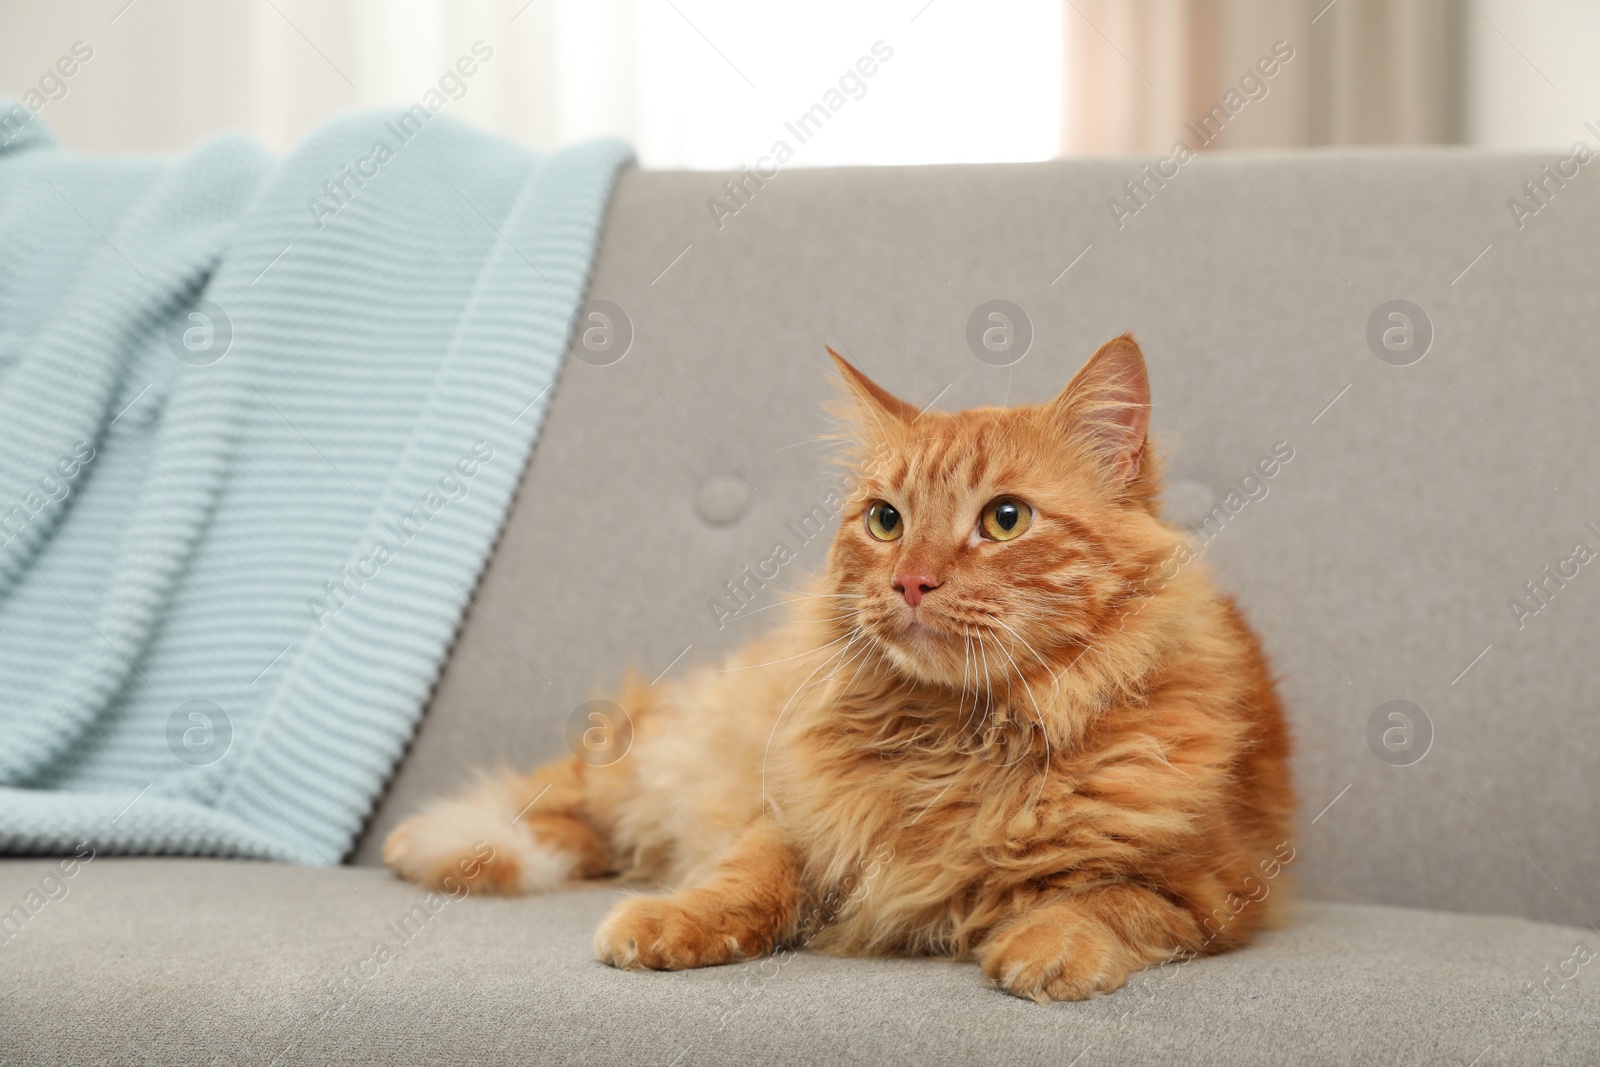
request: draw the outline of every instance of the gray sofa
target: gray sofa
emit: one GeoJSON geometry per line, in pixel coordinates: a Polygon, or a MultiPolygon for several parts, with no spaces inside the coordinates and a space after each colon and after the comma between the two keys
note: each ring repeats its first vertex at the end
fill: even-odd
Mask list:
{"type": "MultiPolygon", "coordinates": [[[[412,748],[346,867],[309,869],[224,861],[95,857],[0,952],[0,1063],[1040,1063],[1600,1063],[1600,702],[1600,573],[1575,546],[1600,551],[1600,368],[1594,358],[1600,183],[1586,174],[1527,193],[1545,160],[1442,151],[1207,156],[1155,181],[1134,160],[977,167],[786,171],[745,193],[719,228],[707,203],[732,175],[631,172],[620,181],[590,290],[619,331],[568,362],[515,507],[412,748]],[[650,676],[709,661],[774,619],[764,608],[822,558],[827,537],[798,537],[836,479],[819,444],[827,342],[901,395],[951,408],[1048,396],[1101,340],[1131,328],[1148,354],[1173,519],[1196,525],[1210,561],[1267,641],[1291,712],[1303,806],[1289,870],[1298,902],[1288,924],[1241,953],[1148,972],[1115,996],[1039,1007],[988,988],[973,964],[817,957],[683,973],[620,973],[595,962],[590,935],[618,888],[509,900],[465,897],[430,913],[378,864],[382,838],[401,818],[481,765],[530,763],[560,754],[568,713],[629,663],[650,676]],[[801,556],[741,608],[728,590],[782,539],[801,556]],[[983,343],[980,304],[1010,301],[1012,347],[983,343]],[[1269,481],[1250,474],[1282,442],[1293,455],[1269,481]]],[[[41,858],[0,862],[0,904],[22,898],[55,864],[41,858]]]]}

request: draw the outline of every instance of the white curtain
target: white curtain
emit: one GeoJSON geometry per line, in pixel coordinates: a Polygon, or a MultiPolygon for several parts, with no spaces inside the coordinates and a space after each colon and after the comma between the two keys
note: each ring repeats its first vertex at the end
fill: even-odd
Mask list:
{"type": "Polygon", "coordinates": [[[68,145],[101,151],[177,151],[220,129],[245,129],[280,151],[340,110],[415,102],[480,41],[493,51],[445,111],[542,148],[611,133],[633,142],[644,164],[659,167],[730,167],[757,161],[793,120],[824,100],[839,102],[823,133],[796,147],[795,165],[1049,159],[1059,148],[1062,102],[1061,0],[1008,0],[997,5],[960,0],[832,0],[756,4],[735,0],[187,0],[0,0],[0,93],[18,96],[81,40],[94,52],[42,115],[68,145]],[[865,58],[871,76],[850,75],[865,58]]]}
{"type": "Polygon", "coordinates": [[[630,132],[637,122],[631,63],[596,63],[596,54],[629,56],[636,40],[635,4],[584,4],[579,0],[536,0],[524,9],[503,3],[400,0],[75,0],[47,4],[8,0],[0,10],[0,90],[13,97],[25,91],[80,39],[94,51],[69,83],[66,97],[46,103],[43,114],[68,143],[105,151],[179,150],[220,129],[245,129],[281,151],[326,117],[347,109],[415,102],[481,40],[493,54],[446,108],[457,115],[543,145],[573,138],[595,127],[630,132]]]}

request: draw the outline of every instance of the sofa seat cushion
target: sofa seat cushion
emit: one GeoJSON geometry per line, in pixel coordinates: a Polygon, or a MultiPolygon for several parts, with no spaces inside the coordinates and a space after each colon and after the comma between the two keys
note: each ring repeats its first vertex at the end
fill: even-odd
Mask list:
{"type": "Polygon", "coordinates": [[[56,860],[0,861],[0,1062],[9,1064],[630,1063],[641,1064],[928,1063],[1103,1064],[1166,1062],[1234,1064],[1595,1062],[1600,1053],[1600,967],[1585,967],[1600,939],[1593,931],[1514,919],[1337,903],[1301,903],[1288,926],[1241,953],[1145,972],[1121,992],[1083,1003],[1033,1004],[989,988],[975,965],[926,960],[842,959],[801,952],[791,958],[680,973],[621,973],[595,960],[592,929],[622,891],[605,887],[523,899],[434,898],[373,868],[311,868],[225,860],[141,860],[98,857],[62,877],[56,860]]]}

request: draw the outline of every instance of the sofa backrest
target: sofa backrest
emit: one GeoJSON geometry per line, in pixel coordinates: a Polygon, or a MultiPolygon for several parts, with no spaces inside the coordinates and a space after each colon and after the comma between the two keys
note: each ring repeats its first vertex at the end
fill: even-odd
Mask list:
{"type": "Polygon", "coordinates": [[[1600,675],[1594,649],[1600,626],[1600,365],[1593,358],[1600,177],[1572,160],[1413,151],[1221,155],[1186,162],[1068,161],[1024,165],[783,171],[773,176],[632,172],[618,186],[589,295],[617,329],[607,349],[603,323],[566,367],[510,523],[419,736],[356,858],[375,862],[382,834],[425,797],[457,787],[472,766],[524,765],[562,753],[566,717],[629,663],[649,677],[709,661],[770,622],[772,611],[727,620],[728,586],[786,542],[800,557],[758,592],[761,608],[821,563],[828,536],[802,536],[836,479],[819,443],[829,343],[901,396],[947,408],[1047,398],[1102,340],[1132,329],[1151,364],[1156,438],[1168,457],[1170,513],[1200,526],[1212,566],[1264,637],[1291,711],[1302,812],[1295,846],[1305,895],[1584,922],[1600,903],[1600,675]]]}

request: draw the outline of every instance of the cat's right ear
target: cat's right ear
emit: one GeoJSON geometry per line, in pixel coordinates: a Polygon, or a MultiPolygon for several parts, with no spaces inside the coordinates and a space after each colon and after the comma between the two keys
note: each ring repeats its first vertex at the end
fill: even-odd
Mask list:
{"type": "Polygon", "coordinates": [[[918,408],[894,395],[874,382],[830,347],[826,346],[836,365],[850,401],[863,421],[877,424],[879,428],[885,430],[894,423],[909,424],[921,414],[918,408]]]}

